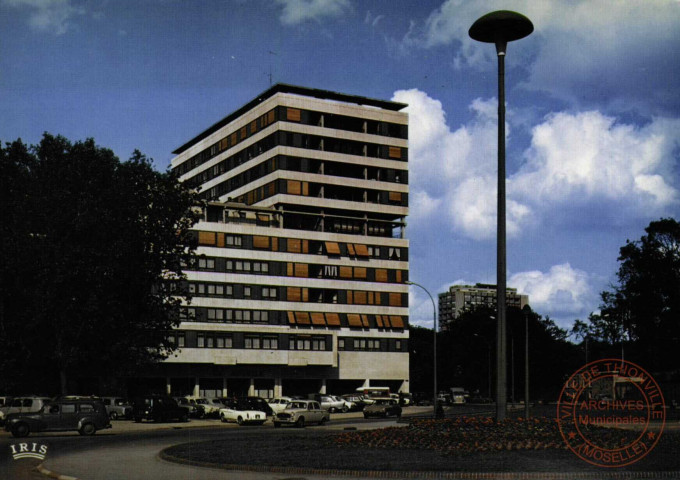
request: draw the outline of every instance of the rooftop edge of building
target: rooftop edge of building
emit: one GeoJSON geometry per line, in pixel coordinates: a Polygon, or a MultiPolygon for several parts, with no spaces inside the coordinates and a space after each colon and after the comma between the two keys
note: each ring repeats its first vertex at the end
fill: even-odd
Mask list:
{"type": "Polygon", "coordinates": [[[386,110],[399,111],[407,107],[407,104],[391,101],[383,100],[313,88],[297,86],[283,83],[277,83],[259,95],[249,102],[225,117],[187,142],[171,152],[177,156],[196,143],[202,140],[253,108],[265,100],[278,93],[288,93],[323,99],[338,101],[381,108],[386,110]]]}

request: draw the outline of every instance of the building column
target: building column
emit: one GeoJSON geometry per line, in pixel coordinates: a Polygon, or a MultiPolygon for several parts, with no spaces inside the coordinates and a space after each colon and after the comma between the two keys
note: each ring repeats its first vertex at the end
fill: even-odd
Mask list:
{"type": "Polygon", "coordinates": [[[172,394],[171,383],[171,379],[170,377],[166,377],[166,393],[167,395],[171,395],[172,394]]]}
{"type": "Polygon", "coordinates": [[[409,380],[403,380],[403,381],[401,385],[398,390],[398,393],[410,393],[409,386],[409,380]]]}
{"type": "Polygon", "coordinates": [[[274,396],[277,397],[281,397],[283,396],[282,385],[282,380],[280,377],[276,377],[278,378],[275,378],[274,392],[274,396]]]}
{"type": "Polygon", "coordinates": [[[321,394],[325,394],[327,393],[326,388],[326,379],[321,379],[321,384],[319,392],[321,394]]]}
{"type": "Polygon", "coordinates": [[[200,390],[199,377],[195,377],[194,380],[193,396],[195,397],[199,397],[200,395],[200,390]]]}
{"type": "Polygon", "coordinates": [[[362,387],[363,388],[369,388],[370,386],[370,379],[365,379],[363,384],[362,387]]]}
{"type": "Polygon", "coordinates": [[[255,380],[256,379],[252,378],[250,380],[250,385],[248,391],[248,396],[255,396],[255,380]]]}
{"type": "Polygon", "coordinates": [[[227,379],[226,377],[222,377],[222,397],[228,397],[227,379]]]}

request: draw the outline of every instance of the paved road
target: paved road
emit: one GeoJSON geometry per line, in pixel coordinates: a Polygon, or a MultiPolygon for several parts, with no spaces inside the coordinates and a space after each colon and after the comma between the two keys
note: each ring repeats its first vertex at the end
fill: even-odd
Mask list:
{"type": "MultiPolygon", "coordinates": [[[[242,427],[213,420],[197,420],[186,424],[137,424],[127,421],[114,422],[114,429],[98,432],[94,437],[81,437],[77,433],[51,434],[34,434],[25,439],[15,439],[3,432],[0,436],[0,458],[0,479],[33,480],[48,478],[34,470],[40,461],[31,459],[13,460],[9,446],[24,443],[48,446],[48,455],[42,466],[56,475],[61,474],[83,480],[130,480],[139,479],[186,480],[238,479],[251,480],[291,478],[291,475],[239,472],[181,465],[161,460],[157,456],[163,449],[176,444],[213,440],[234,435],[265,435],[268,430],[275,431],[270,423],[262,427],[242,427]]],[[[368,421],[351,414],[339,415],[325,427],[307,427],[313,429],[335,430],[350,427],[361,429],[374,428],[397,424],[395,419],[380,419],[368,421]]],[[[296,479],[322,479],[328,476],[294,475],[296,479]]]]}

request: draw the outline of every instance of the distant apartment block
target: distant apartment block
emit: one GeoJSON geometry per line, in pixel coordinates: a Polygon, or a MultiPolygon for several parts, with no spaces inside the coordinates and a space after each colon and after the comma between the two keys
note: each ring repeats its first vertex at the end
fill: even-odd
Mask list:
{"type": "Polygon", "coordinates": [[[269,397],[319,392],[346,393],[362,386],[388,386],[394,391],[409,391],[408,317],[408,241],[403,237],[408,207],[408,118],[404,104],[314,89],[278,84],[179,147],[171,165],[182,181],[199,190],[205,205],[202,219],[194,228],[199,247],[196,263],[188,266],[188,287],[194,299],[183,307],[181,324],[171,335],[180,351],[161,364],[150,381],[169,393],[207,396],[254,395],[269,397]]]}
{"type": "MultiPolygon", "coordinates": [[[[496,307],[497,285],[483,284],[478,283],[473,286],[467,285],[455,285],[450,287],[448,291],[439,294],[439,313],[440,323],[444,329],[459,316],[461,312],[481,306],[496,307]]],[[[528,295],[518,294],[516,288],[506,288],[506,306],[521,308],[530,303],[528,295]]]]}

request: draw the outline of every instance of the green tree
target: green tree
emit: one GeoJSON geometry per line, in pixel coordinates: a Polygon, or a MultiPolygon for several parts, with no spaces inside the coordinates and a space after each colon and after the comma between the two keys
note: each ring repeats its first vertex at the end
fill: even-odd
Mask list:
{"type": "Polygon", "coordinates": [[[59,376],[59,389],[65,394],[69,375],[90,376],[118,375],[166,357],[173,350],[167,339],[167,332],[178,323],[184,276],[181,266],[190,261],[194,248],[189,230],[196,220],[191,207],[196,204],[197,198],[170,173],[159,173],[152,168],[151,161],[136,150],[127,162],[121,162],[110,150],[96,146],[93,140],[73,143],[62,137],[45,134],[38,146],[28,148],[19,140],[0,149],[3,175],[2,185],[3,205],[13,206],[8,225],[3,225],[1,242],[3,258],[0,267],[0,369],[13,372],[16,384],[25,375],[59,376]],[[7,191],[4,186],[17,186],[7,191]]]}
{"type": "Polygon", "coordinates": [[[620,250],[618,260],[620,264],[617,274],[618,284],[613,289],[602,293],[601,313],[590,317],[592,329],[599,338],[611,344],[623,342],[626,348],[627,356],[641,363],[647,368],[654,370],[677,370],[680,366],[680,359],[676,351],[680,341],[680,224],[671,217],[651,222],[645,230],[646,234],[636,241],[628,241],[620,250]]]}

